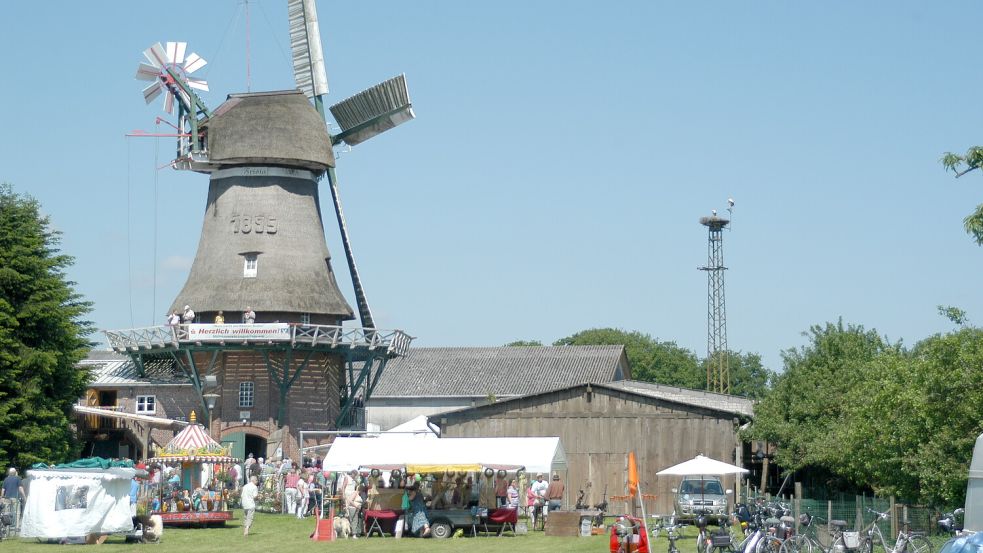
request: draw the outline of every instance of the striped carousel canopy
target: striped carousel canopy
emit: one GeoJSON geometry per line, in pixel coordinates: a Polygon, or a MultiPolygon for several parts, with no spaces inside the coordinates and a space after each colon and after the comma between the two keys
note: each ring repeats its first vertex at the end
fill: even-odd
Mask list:
{"type": "Polygon", "coordinates": [[[163,449],[157,450],[156,456],[148,461],[153,462],[186,462],[225,463],[238,462],[238,459],[231,456],[231,447],[224,447],[212,439],[201,425],[191,424],[174,437],[163,449]]]}

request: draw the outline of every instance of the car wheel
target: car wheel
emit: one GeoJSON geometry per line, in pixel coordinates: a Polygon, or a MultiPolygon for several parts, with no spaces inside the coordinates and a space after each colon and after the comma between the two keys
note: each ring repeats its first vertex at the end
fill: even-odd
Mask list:
{"type": "Polygon", "coordinates": [[[430,528],[431,534],[434,538],[440,539],[444,539],[448,538],[452,535],[453,529],[449,523],[445,522],[437,522],[432,524],[430,528]]]}

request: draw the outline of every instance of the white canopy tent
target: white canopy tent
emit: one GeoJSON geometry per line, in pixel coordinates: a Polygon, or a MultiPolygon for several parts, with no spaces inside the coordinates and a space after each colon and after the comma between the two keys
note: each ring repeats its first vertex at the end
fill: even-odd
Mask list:
{"type": "Polygon", "coordinates": [[[392,435],[384,438],[336,438],[323,461],[323,469],[333,471],[346,471],[365,466],[377,466],[451,464],[503,465],[524,466],[529,474],[564,471],[567,463],[565,453],[558,437],[479,438],[450,438],[428,439],[421,448],[420,439],[411,435],[392,435]]]}
{"type": "Polygon", "coordinates": [[[131,468],[87,469],[68,469],[28,470],[27,477],[29,491],[22,521],[21,538],[61,538],[132,531],[133,527],[129,499],[130,485],[137,471],[131,468]]]}

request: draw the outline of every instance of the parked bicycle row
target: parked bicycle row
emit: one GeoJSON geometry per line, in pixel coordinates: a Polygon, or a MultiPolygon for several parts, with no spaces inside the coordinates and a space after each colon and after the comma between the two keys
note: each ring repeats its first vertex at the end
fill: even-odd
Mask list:
{"type": "MultiPolygon", "coordinates": [[[[851,529],[845,520],[829,520],[804,512],[796,520],[790,505],[781,501],[767,501],[759,499],[740,505],[728,516],[717,513],[699,512],[680,520],[675,514],[665,517],[656,517],[648,530],[648,541],[663,535],[668,539],[668,553],[680,553],[676,543],[682,538],[684,528],[692,526],[697,530],[696,541],[696,553],[932,553],[933,548],[929,539],[920,533],[911,531],[908,519],[899,521],[900,530],[892,544],[882,532],[879,524],[890,519],[890,513],[866,509],[866,514],[872,519],[860,529],[851,529]]],[[[621,517],[619,535],[637,533],[639,529],[638,519],[621,517]]]]}

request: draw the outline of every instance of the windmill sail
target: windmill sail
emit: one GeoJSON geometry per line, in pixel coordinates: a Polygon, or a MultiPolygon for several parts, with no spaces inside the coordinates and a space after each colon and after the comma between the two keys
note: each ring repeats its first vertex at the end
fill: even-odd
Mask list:
{"type": "Polygon", "coordinates": [[[288,8],[289,30],[292,54],[292,60],[296,85],[310,99],[328,93],[328,85],[314,0],[288,0],[288,8]]]}

